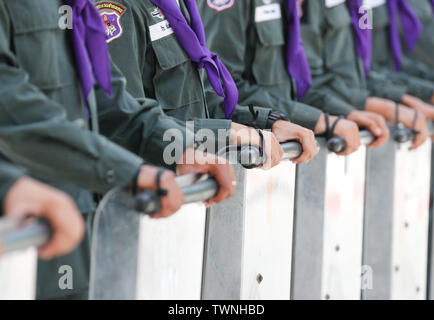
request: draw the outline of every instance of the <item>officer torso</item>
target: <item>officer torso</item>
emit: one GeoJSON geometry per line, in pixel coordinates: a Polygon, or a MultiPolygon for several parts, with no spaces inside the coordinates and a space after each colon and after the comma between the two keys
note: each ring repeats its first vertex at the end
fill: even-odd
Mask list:
{"type": "Polygon", "coordinates": [[[82,126],[87,127],[86,115],[79,82],[76,74],[73,54],[70,42],[70,31],[62,30],[59,24],[63,24],[58,9],[63,5],[63,1],[57,0],[40,0],[36,2],[32,0],[5,0],[6,6],[9,12],[11,29],[10,35],[11,39],[11,49],[15,53],[22,68],[26,70],[32,83],[45,93],[49,98],[62,104],[66,110],[69,120],[79,122],[82,126]]]}
{"type": "Polygon", "coordinates": [[[295,85],[287,70],[286,55],[286,39],[287,35],[286,24],[286,8],[285,1],[279,0],[252,0],[252,4],[248,34],[248,44],[246,62],[251,64],[251,68],[246,68],[246,70],[251,70],[251,74],[247,75],[251,82],[255,83],[265,88],[271,94],[279,97],[283,100],[294,100],[295,94],[295,85]]]}
{"type": "MultiPolygon", "coordinates": [[[[11,50],[16,56],[21,67],[27,72],[31,84],[35,85],[35,90],[41,90],[46,96],[55,101],[65,108],[68,118],[84,129],[89,128],[81,87],[75,68],[74,58],[70,38],[70,31],[61,29],[59,25],[63,21],[58,9],[63,5],[63,1],[57,0],[3,0],[9,15],[11,28],[9,33],[11,50]]],[[[35,177],[69,193],[76,201],[80,210],[85,213],[94,211],[94,203],[92,197],[87,191],[62,183],[51,181],[46,181],[41,177],[35,177]]]]}
{"type": "MultiPolygon", "coordinates": [[[[109,40],[109,47],[113,60],[120,68],[127,79],[127,89],[137,100],[144,96],[158,100],[166,113],[179,119],[188,120],[195,118],[204,118],[208,116],[202,80],[204,76],[203,70],[198,70],[196,66],[190,59],[179,43],[162,11],[149,0],[134,1],[122,0],[123,1],[111,2],[119,5],[125,9],[118,22],[123,31],[121,35],[116,39],[109,40]],[[137,69],[132,69],[133,65],[137,69]]],[[[180,0],[181,10],[189,23],[190,19],[184,3],[180,0]]],[[[100,13],[111,12],[99,6],[100,13]]],[[[96,2],[97,6],[104,2],[96,2]]]]}
{"type": "MultiPolygon", "coordinates": [[[[314,4],[315,0],[307,0],[303,19],[307,20],[308,24],[302,23],[303,41],[309,41],[309,32],[320,32],[322,36],[320,39],[323,50],[322,54],[323,66],[317,65],[312,66],[312,70],[320,70],[321,73],[330,72],[337,75],[346,82],[349,87],[360,88],[365,88],[365,78],[363,68],[363,63],[356,53],[355,46],[352,20],[345,1],[334,1],[324,0],[319,4],[314,4]],[[316,20],[320,20],[316,23],[311,23],[316,20]],[[316,28],[320,30],[313,30],[316,28]]],[[[311,59],[311,63],[315,63],[315,59],[311,59]]]]}

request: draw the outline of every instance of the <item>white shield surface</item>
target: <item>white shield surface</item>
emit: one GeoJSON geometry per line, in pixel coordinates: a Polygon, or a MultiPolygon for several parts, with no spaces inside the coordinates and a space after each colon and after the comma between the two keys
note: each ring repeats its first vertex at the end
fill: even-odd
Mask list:
{"type": "Polygon", "coordinates": [[[201,291],[204,245],[206,213],[206,207],[202,204],[191,204],[185,206],[171,218],[155,220],[145,217],[140,218],[140,230],[137,283],[137,299],[197,300],[201,299],[201,291]]]}
{"type": "Polygon", "coordinates": [[[322,283],[322,299],[333,299],[356,300],[360,299],[362,263],[363,233],[363,223],[365,179],[366,148],[362,147],[359,151],[347,157],[340,157],[334,154],[329,154],[327,161],[325,214],[324,227],[323,260],[322,283]]]}
{"type": "Polygon", "coordinates": [[[37,259],[37,252],[35,248],[30,248],[25,250],[14,252],[12,252],[0,257],[0,300],[34,300],[36,293],[36,281],[37,259]]]}
{"type": "Polygon", "coordinates": [[[409,144],[403,145],[396,153],[394,214],[393,229],[392,282],[392,299],[425,299],[426,295],[428,238],[429,220],[429,201],[431,158],[431,142],[429,141],[415,151],[408,152],[409,144]]]}
{"type": "Polygon", "coordinates": [[[246,180],[245,217],[242,269],[242,280],[241,299],[290,299],[290,285],[292,246],[294,200],[295,188],[295,172],[296,166],[288,161],[284,161],[276,167],[268,171],[256,169],[247,171],[246,180]]]}

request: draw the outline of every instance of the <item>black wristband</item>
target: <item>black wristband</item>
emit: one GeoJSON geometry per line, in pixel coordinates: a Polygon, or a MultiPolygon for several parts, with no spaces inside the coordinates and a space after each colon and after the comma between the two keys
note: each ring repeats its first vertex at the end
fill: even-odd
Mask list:
{"type": "Polygon", "coordinates": [[[281,120],[287,121],[287,119],[285,115],[277,111],[271,111],[269,114],[266,124],[266,129],[272,129],[273,126],[276,121],[281,120]]]}
{"type": "Polygon", "coordinates": [[[166,189],[161,188],[161,176],[164,174],[165,170],[166,169],[160,168],[157,173],[156,180],[157,188],[156,192],[159,197],[163,197],[168,195],[168,190],[166,189]]]}
{"type": "Polygon", "coordinates": [[[131,191],[133,196],[136,196],[138,192],[138,181],[141,170],[141,166],[136,173],[132,181],[131,191]]]}

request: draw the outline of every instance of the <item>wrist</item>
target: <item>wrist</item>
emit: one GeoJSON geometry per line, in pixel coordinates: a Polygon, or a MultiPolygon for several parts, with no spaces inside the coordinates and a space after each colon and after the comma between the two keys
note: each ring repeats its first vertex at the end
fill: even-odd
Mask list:
{"type": "Polygon", "coordinates": [[[151,189],[154,187],[155,183],[156,176],[158,171],[158,168],[153,166],[147,165],[142,165],[137,175],[136,181],[132,181],[130,186],[132,190],[136,189],[136,191],[140,189],[151,189]],[[136,183],[136,186],[132,185],[136,183]]]}
{"type": "Polygon", "coordinates": [[[271,111],[268,116],[268,118],[266,124],[266,129],[273,129],[274,126],[276,122],[283,120],[283,121],[287,121],[287,119],[285,115],[279,112],[275,111],[271,111]]]}
{"type": "Polygon", "coordinates": [[[326,128],[325,118],[325,114],[323,113],[320,117],[314,129],[314,130],[316,133],[320,133],[325,132],[326,128]]]}

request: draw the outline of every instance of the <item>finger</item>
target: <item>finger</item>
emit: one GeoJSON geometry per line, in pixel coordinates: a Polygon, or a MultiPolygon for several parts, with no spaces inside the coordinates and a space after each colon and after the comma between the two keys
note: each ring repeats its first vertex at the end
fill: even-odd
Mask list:
{"type": "Polygon", "coordinates": [[[418,148],[423,144],[426,139],[423,134],[418,134],[413,141],[413,145],[408,149],[411,151],[412,151],[418,148]]]}
{"type": "Polygon", "coordinates": [[[379,127],[375,121],[368,121],[366,125],[368,129],[373,135],[377,137],[381,136],[382,132],[382,129],[379,127]]]}

